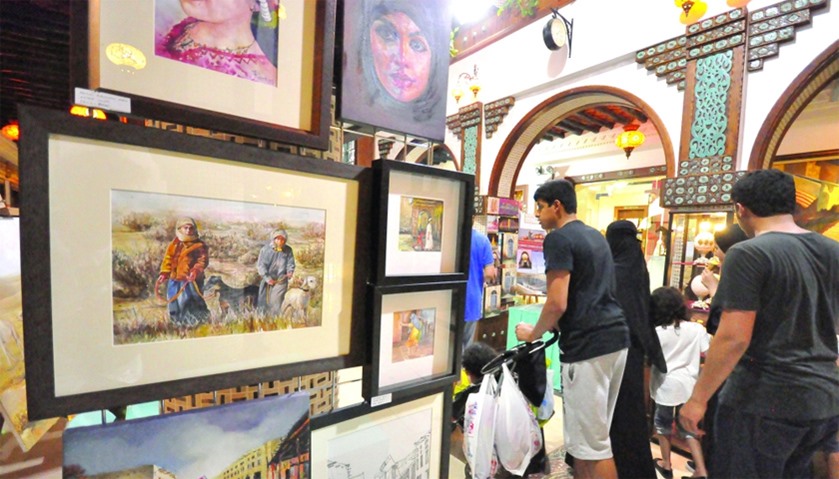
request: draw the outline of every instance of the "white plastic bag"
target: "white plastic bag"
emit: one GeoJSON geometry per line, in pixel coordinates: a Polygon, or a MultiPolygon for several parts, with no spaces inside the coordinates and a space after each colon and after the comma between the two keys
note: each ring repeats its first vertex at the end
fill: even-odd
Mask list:
{"type": "Polygon", "coordinates": [[[523,475],[531,459],[542,447],[541,431],[527,400],[521,392],[505,362],[502,366],[502,377],[495,422],[495,437],[496,451],[500,463],[508,471],[516,475],[523,475]]]}
{"type": "Polygon", "coordinates": [[[546,381],[546,386],[544,398],[537,412],[536,417],[538,421],[547,421],[554,415],[554,406],[555,402],[553,388],[553,378],[554,372],[550,368],[545,371],[547,376],[546,381]]]}
{"type": "Polygon", "coordinates": [[[479,391],[468,396],[465,408],[464,419],[464,437],[463,444],[464,454],[471,469],[473,479],[485,479],[492,478],[495,474],[497,466],[497,460],[494,449],[495,422],[497,406],[497,383],[492,373],[484,376],[479,391]]]}

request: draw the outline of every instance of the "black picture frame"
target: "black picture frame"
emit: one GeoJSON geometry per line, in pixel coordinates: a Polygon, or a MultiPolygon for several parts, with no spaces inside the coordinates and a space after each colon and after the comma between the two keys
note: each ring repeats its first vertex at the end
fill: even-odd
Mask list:
{"type": "Polygon", "coordinates": [[[460,370],[466,289],[466,282],[449,282],[371,287],[372,298],[368,301],[371,307],[372,332],[370,336],[371,364],[363,369],[362,380],[363,395],[370,402],[382,397],[400,397],[414,395],[456,382],[459,378],[460,370]],[[432,357],[406,358],[394,363],[393,359],[398,353],[393,351],[395,313],[438,306],[444,307],[434,308],[436,317],[431,338],[433,349],[432,357]],[[439,324],[439,319],[448,318],[448,323],[439,324]],[[420,370],[426,371],[422,376],[415,373],[420,370]],[[391,324],[385,324],[384,316],[391,324]]]}
{"type": "MultiPolygon", "coordinates": [[[[304,31],[314,31],[312,42],[301,37],[299,43],[304,65],[308,57],[312,59],[311,81],[301,86],[300,98],[309,97],[310,109],[302,103],[303,117],[309,115],[309,128],[298,127],[273,120],[283,108],[275,108],[262,119],[255,119],[264,113],[258,109],[260,102],[257,89],[253,95],[246,94],[252,83],[243,79],[237,86],[215,85],[212,76],[202,80],[204,89],[210,95],[230,95],[232,104],[243,109],[234,113],[217,111],[184,101],[180,103],[153,97],[151,92],[129,93],[132,89],[116,81],[101,87],[98,58],[104,57],[105,46],[101,45],[91,26],[101,27],[101,19],[91,22],[91,14],[97,13],[102,3],[84,0],[70,2],[71,15],[70,80],[71,88],[76,87],[100,91],[131,99],[131,115],[245,136],[323,150],[328,150],[331,120],[330,106],[332,93],[335,45],[337,0],[318,0],[314,2],[316,15],[302,27],[304,31]],[[252,96],[254,101],[241,101],[252,96]],[[255,105],[249,111],[246,105],[255,105]]],[[[133,24],[142,21],[153,22],[135,11],[137,6],[125,1],[101,0],[123,10],[121,15],[106,15],[105,20],[115,22],[114,27],[119,33],[117,38],[102,41],[102,43],[119,42],[129,45],[145,37],[133,31],[133,24]]],[[[167,78],[156,74],[141,84],[169,83],[176,84],[181,78],[167,78]]],[[[273,89],[278,97],[288,93],[276,84],[273,89]]],[[[222,81],[230,75],[216,74],[216,79],[222,81]]],[[[154,58],[154,51],[146,51],[144,55],[154,58]]],[[[307,67],[303,65],[300,70],[306,75],[307,67]]],[[[152,30],[147,36],[155,36],[152,30]]]]}
{"type": "Polygon", "coordinates": [[[378,223],[376,250],[378,254],[375,269],[376,285],[413,284],[447,281],[466,281],[468,274],[473,207],[474,175],[417,164],[381,159],[373,161],[374,183],[380,188],[376,193],[375,212],[378,223]],[[440,254],[436,255],[431,252],[401,250],[399,226],[400,202],[402,198],[421,198],[442,203],[443,217],[440,238],[440,254]],[[410,264],[404,269],[401,264],[410,264]]]}
{"type": "MultiPolygon", "coordinates": [[[[391,413],[392,417],[398,417],[400,410],[415,401],[441,396],[442,404],[442,419],[439,424],[435,423],[434,427],[441,427],[439,471],[430,471],[429,477],[448,477],[449,465],[450,460],[452,405],[453,385],[450,383],[436,389],[402,396],[390,402],[375,405],[365,402],[335,410],[330,413],[312,417],[311,421],[312,437],[311,455],[312,459],[312,471],[319,470],[315,468],[323,461],[319,456],[323,453],[319,448],[320,441],[317,437],[328,429],[352,422],[364,424],[368,422],[366,418],[374,414],[384,414],[391,413]]],[[[430,463],[432,468],[438,465],[434,463],[430,463]]]]}
{"type": "MultiPolygon", "coordinates": [[[[341,163],[303,158],[298,156],[156,129],[76,117],[64,112],[22,106],[20,110],[23,134],[20,142],[22,199],[25,214],[21,216],[22,282],[29,419],[33,420],[249,384],[362,365],[367,351],[364,318],[367,311],[365,290],[372,247],[370,243],[371,170],[341,163]],[[347,200],[357,195],[357,201],[336,207],[350,219],[336,223],[338,228],[351,228],[354,220],[355,230],[334,234],[353,258],[342,258],[344,266],[352,265],[353,271],[337,280],[342,290],[339,335],[347,338],[334,355],[283,362],[280,357],[291,357],[280,352],[255,366],[251,359],[255,351],[244,343],[239,355],[247,355],[248,362],[217,373],[203,366],[192,376],[157,382],[68,394],[56,394],[56,363],[64,360],[55,351],[55,313],[64,314],[55,304],[52,293],[65,286],[54,282],[54,275],[73,268],[93,268],[97,260],[109,272],[108,279],[112,281],[110,233],[104,258],[86,258],[86,263],[56,265],[51,259],[52,252],[71,243],[52,229],[58,222],[79,224],[78,228],[89,228],[96,220],[90,210],[82,209],[62,219],[51,208],[50,187],[69,183],[70,191],[79,194],[90,188],[83,174],[54,177],[50,171],[57,161],[67,162],[70,158],[60,146],[77,144],[95,147],[114,146],[111,152],[140,155],[134,160],[143,164],[144,156],[159,152],[170,154],[173,162],[182,156],[220,165],[229,171],[258,176],[287,174],[299,179],[314,178],[358,193],[345,195],[347,200]]],[[[119,158],[104,158],[113,168],[89,176],[103,178],[97,181],[117,181],[119,158]]],[[[81,284],[87,288],[99,288],[99,298],[112,295],[110,284],[81,284]]],[[[246,188],[233,178],[222,175],[219,180],[231,188],[246,188]]],[[[98,318],[100,326],[112,333],[113,313],[106,319],[98,318]]],[[[262,341],[275,336],[259,337],[260,333],[246,335],[249,341],[262,341]]],[[[176,370],[180,356],[173,355],[166,367],[176,370]]],[[[72,344],[76,349],[71,357],[87,355],[91,352],[72,344]]],[[[321,351],[326,345],[321,341],[313,341],[309,348],[321,351]]],[[[201,172],[180,180],[201,181],[201,172]]],[[[318,334],[328,334],[327,328],[303,328],[319,330],[318,334]]],[[[73,320],[79,319],[78,329],[84,326],[79,313],[73,320]]],[[[109,308],[113,308],[113,298],[108,298],[109,308]]],[[[327,225],[326,244],[330,237],[327,225]]]]}

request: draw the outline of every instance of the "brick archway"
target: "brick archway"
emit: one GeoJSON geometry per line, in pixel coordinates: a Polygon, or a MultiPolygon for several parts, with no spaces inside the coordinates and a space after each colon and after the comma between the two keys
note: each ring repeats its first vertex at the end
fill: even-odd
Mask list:
{"type": "Polygon", "coordinates": [[[617,88],[606,86],[586,86],[571,89],[548,98],[524,116],[505,140],[495,160],[491,174],[488,190],[489,195],[503,197],[511,197],[520,170],[528,154],[538,139],[559,120],[580,108],[610,104],[619,104],[640,110],[649,118],[660,136],[666,164],[668,177],[673,177],[675,170],[675,157],[671,140],[659,116],[649,105],[636,96],[617,88]]]}
{"type": "Polygon", "coordinates": [[[784,92],[771,110],[760,129],[748,163],[748,170],[766,169],[770,167],[784,137],[792,124],[815,95],[820,91],[831,81],[839,76],[839,39],[823,52],[798,75],[784,92]]]}

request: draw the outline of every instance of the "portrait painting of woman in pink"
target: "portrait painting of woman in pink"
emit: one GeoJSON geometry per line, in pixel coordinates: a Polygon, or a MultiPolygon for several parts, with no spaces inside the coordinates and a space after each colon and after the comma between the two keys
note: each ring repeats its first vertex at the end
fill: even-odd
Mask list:
{"type": "Polygon", "coordinates": [[[445,112],[445,96],[449,58],[448,47],[451,23],[446,0],[345,0],[344,43],[341,114],[344,118],[426,138],[441,140],[444,134],[445,112]]]}
{"type": "Polygon", "coordinates": [[[279,0],[156,0],[155,5],[155,52],[158,57],[163,57],[252,81],[277,86],[277,46],[279,21],[278,16],[279,0]]]}

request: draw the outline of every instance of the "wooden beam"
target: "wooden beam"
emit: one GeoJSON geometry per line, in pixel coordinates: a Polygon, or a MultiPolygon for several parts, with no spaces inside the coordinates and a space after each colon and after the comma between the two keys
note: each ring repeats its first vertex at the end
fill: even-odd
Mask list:
{"type": "Polygon", "coordinates": [[[576,113],[583,117],[608,129],[613,129],[615,125],[615,122],[611,122],[603,120],[582,110],[576,113]]]}
{"type": "Polygon", "coordinates": [[[567,135],[568,132],[562,128],[558,126],[555,126],[551,128],[550,132],[556,136],[560,136],[559,137],[564,139],[567,135]]]}
{"type": "Polygon", "coordinates": [[[613,119],[617,123],[624,125],[629,123],[633,120],[629,120],[617,114],[605,106],[600,107],[596,107],[596,110],[600,112],[613,119]]]}
{"type": "Polygon", "coordinates": [[[571,124],[569,124],[568,120],[562,120],[557,124],[562,127],[566,130],[577,135],[582,135],[583,131],[582,129],[575,126],[571,124]]]}
{"type": "Polygon", "coordinates": [[[648,117],[645,114],[638,110],[632,109],[626,109],[626,111],[637,119],[640,121],[638,122],[644,123],[648,121],[648,117]]]}
{"type": "Polygon", "coordinates": [[[589,131],[593,133],[598,133],[601,127],[598,125],[590,125],[579,121],[570,117],[563,120],[567,123],[584,131],[589,131]]]}

